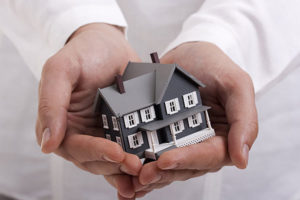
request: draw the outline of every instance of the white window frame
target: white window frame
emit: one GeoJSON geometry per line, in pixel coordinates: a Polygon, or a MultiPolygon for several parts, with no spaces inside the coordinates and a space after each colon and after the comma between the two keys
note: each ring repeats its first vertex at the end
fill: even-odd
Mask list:
{"type": "Polygon", "coordinates": [[[154,106],[151,106],[144,109],[142,109],[140,110],[141,118],[142,122],[148,122],[152,121],[156,118],[155,109],[154,111],[154,106]]]}
{"type": "Polygon", "coordinates": [[[180,108],[179,100],[180,99],[176,98],[165,102],[165,105],[167,114],[174,114],[178,112],[179,112],[180,108]]]}
{"type": "Polygon", "coordinates": [[[118,136],[116,136],[116,141],[121,147],[122,145],[121,138],[118,136]]]}
{"type": "Polygon", "coordinates": [[[114,116],[112,116],[113,130],[118,131],[119,131],[119,126],[118,125],[117,118],[114,116]]]}
{"type": "Polygon", "coordinates": [[[109,129],[107,117],[105,114],[102,114],[102,116],[103,128],[108,129],[109,129]]]}
{"type": "Polygon", "coordinates": [[[180,133],[185,129],[183,120],[179,120],[181,121],[175,122],[174,123],[170,125],[170,129],[172,134],[176,134],[180,133]]]}
{"type": "Polygon", "coordinates": [[[138,132],[134,134],[128,136],[129,147],[134,149],[142,146],[144,143],[142,135],[142,132],[138,132]]]}
{"type": "Polygon", "coordinates": [[[106,139],[111,140],[111,135],[109,134],[107,134],[105,135],[106,139]]]}
{"type": "Polygon", "coordinates": [[[128,114],[123,117],[126,129],[127,128],[132,128],[138,125],[139,123],[139,119],[138,112],[135,112],[128,114]]]}
{"type": "Polygon", "coordinates": [[[189,127],[193,127],[192,128],[199,126],[203,121],[202,120],[201,113],[197,113],[193,115],[189,117],[188,116],[188,121],[189,127]]]}
{"type": "Polygon", "coordinates": [[[198,99],[196,91],[183,95],[184,104],[186,108],[190,108],[196,106],[198,103],[198,99]]]}

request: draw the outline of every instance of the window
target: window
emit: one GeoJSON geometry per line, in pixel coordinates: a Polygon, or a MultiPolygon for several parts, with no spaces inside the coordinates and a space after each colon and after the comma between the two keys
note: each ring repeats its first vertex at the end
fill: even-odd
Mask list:
{"type": "Polygon", "coordinates": [[[124,116],[125,127],[127,128],[131,128],[137,126],[139,123],[139,117],[137,112],[135,112],[124,116]]]}
{"type": "Polygon", "coordinates": [[[122,145],[121,138],[117,136],[116,137],[116,141],[121,147],[122,145]]]}
{"type": "Polygon", "coordinates": [[[199,126],[202,122],[202,118],[200,113],[198,113],[193,115],[189,117],[188,116],[188,120],[189,126],[193,128],[199,126]]]}
{"type": "Polygon", "coordinates": [[[184,129],[184,125],[183,120],[176,122],[170,125],[170,129],[172,134],[176,134],[182,132],[184,129]]]}
{"type": "Polygon", "coordinates": [[[107,118],[107,116],[103,114],[102,114],[103,128],[108,129],[109,129],[107,118]]]}
{"type": "Polygon", "coordinates": [[[111,135],[110,134],[106,134],[106,139],[111,140],[111,135]]]}
{"type": "Polygon", "coordinates": [[[198,100],[196,91],[194,91],[194,92],[183,95],[184,104],[186,108],[190,108],[194,106],[198,103],[198,100]]]}
{"type": "Polygon", "coordinates": [[[151,121],[156,118],[156,116],[155,111],[153,106],[140,110],[142,122],[147,122],[151,121]]]}
{"type": "Polygon", "coordinates": [[[139,147],[143,145],[144,144],[142,134],[143,133],[139,132],[138,133],[130,135],[128,137],[129,144],[130,148],[134,148],[134,149],[139,147]]]}
{"type": "Polygon", "coordinates": [[[178,98],[176,98],[165,102],[165,106],[166,108],[167,114],[172,114],[177,113],[180,109],[180,107],[178,98]]]}
{"type": "Polygon", "coordinates": [[[116,117],[112,116],[113,128],[113,130],[118,131],[119,131],[119,128],[118,123],[116,117]]]}

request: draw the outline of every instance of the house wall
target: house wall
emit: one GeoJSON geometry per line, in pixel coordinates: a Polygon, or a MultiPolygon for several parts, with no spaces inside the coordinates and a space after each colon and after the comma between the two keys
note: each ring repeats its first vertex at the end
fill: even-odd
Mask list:
{"type": "MultiPolygon", "coordinates": [[[[180,133],[176,134],[176,139],[178,139],[182,138],[191,134],[202,130],[208,128],[205,117],[205,113],[203,112],[201,112],[202,122],[199,126],[192,128],[193,127],[189,127],[188,120],[189,119],[185,119],[183,120],[184,124],[184,130],[180,133]]],[[[168,142],[172,142],[173,140],[171,133],[170,127],[168,126],[169,127],[165,127],[164,132],[165,130],[166,135],[168,135],[168,142]]]]}
{"type": "MultiPolygon", "coordinates": [[[[198,104],[196,105],[202,105],[202,102],[199,89],[197,85],[193,83],[190,79],[186,78],[183,74],[176,70],[165,93],[165,95],[162,100],[161,104],[157,106],[157,110],[160,118],[162,119],[166,119],[174,115],[177,115],[188,110],[189,109],[193,109],[193,107],[191,108],[185,108],[184,104],[183,95],[191,92],[196,91],[198,100],[198,104]],[[178,98],[180,106],[180,110],[179,112],[172,115],[170,115],[166,113],[165,102],[174,98],[178,98]]],[[[183,132],[177,134],[175,138],[179,139],[186,136],[201,130],[207,128],[207,125],[205,115],[203,111],[201,114],[202,119],[202,123],[198,127],[190,128],[187,119],[183,119],[185,128],[183,132]]],[[[173,140],[169,126],[167,126],[162,129],[162,132],[166,133],[160,135],[164,135],[164,138],[160,138],[161,140],[159,141],[164,141],[169,142],[173,141],[173,140]]]]}
{"type": "MultiPolygon", "coordinates": [[[[121,129],[118,131],[113,130],[112,116],[114,116],[113,114],[107,105],[106,102],[102,101],[100,107],[100,114],[99,118],[100,118],[101,127],[103,127],[102,118],[102,114],[104,114],[108,117],[107,118],[109,129],[102,129],[104,130],[104,134],[110,134],[111,136],[111,140],[115,142],[116,142],[116,136],[117,136],[121,137],[120,132],[121,129]]],[[[124,143],[122,145],[124,148],[124,143]]],[[[105,135],[104,136],[105,138],[105,135]]]]}
{"type": "Polygon", "coordinates": [[[125,147],[124,150],[129,153],[135,154],[141,158],[145,157],[144,156],[144,151],[149,148],[149,145],[146,132],[142,131],[143,140],[144,144],[140,147],[134,149],[129,147],[128,135],[134,134],[138,132],[139,132],[138,128],[142,126],[147,123],[142,122],[142,121],[139,110],[138,112],[139,120],[140,123],[135,127],[131,128],[126,128],[125,125],[124,118],[122,117],[119,118],[119,123],[122,131],[124,146],[125,147]]]}
{"type": "Polygon", "coordinates": [[[186,111],[188,109],[194,109],[192,108],[185,108],[184,104],[183,95],[191,92],[196,91],[198,99],[198,104],[196,105],[202,105],[202,101],[200,95],[199,89],[197,85],[193,83],[194,82],[187,78],[182,73],[177,70],[176,70],[171,80],[163,98],[161,104],[157,106],[158,113],[160,118],[163,119],[169,118],[170,116],[177,115],[182,112],[186,111]],[[166,103],[164,102],[175,98],[178,98],[180,106],[180,110],[179,112],[172,115],[168,115],[166,112],[165,104],[166,103]]]}

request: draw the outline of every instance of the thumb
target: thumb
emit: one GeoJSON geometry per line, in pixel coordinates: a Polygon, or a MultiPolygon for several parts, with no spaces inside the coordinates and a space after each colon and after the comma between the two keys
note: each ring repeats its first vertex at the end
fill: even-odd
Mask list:
{"type": "Polygon", "coordinates": [[[39,101],[38,116],[36,133],[38,142],[41,146],[43,153],[50,153],[56,150],[60,145],[65,135],[67,124],[67,113],[70,102],[71,95],[73,86],[72,79],[76,73],[69,73],[72,65],[71,63],[67,63],[66,59],[61,62],[55,57],[51,57],[46,63],[43,69],[39,90],[39,101]]]}

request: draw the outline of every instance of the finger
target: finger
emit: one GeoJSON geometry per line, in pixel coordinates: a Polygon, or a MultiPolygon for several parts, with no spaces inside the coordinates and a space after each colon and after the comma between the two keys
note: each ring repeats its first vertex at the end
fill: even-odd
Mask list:
{"type": "Polygon", "coordinates": [[[127,198],[122,196],[118,193],[118,200],[135,200],[135,197],[131,198],[127,198]]]}
{"type": "Polygon", "coordinates": [[[80,163],[92,161],[106,161],[116,163],[121,163],[125,158],[125,154],[121,146],[116,143],[106,139],[92,136],[72,133],[68,133],[62,145],[62,148],[65,152],[67,154],[80,163]]]}
{"type": "Polygon", "coordinates": [[[112,175],[110,176],[105,176],[105,179],[114,187],[118,190],[118,193],[120,197],[130,199],[134,199],[135,194],[131,178],[131,176],[127,175],[112,175]]]}
{"type": "Polygon", "coordinates": [[[137,176],[139,173],[142,167],[142,164],[139,158],[135,155],[127,153],[125,153],[125,158],[121,164],[120,169],[120,171],[125,172],[123,173],[129,174],[135,176],[137,176]]]}
{"type": "Polygon", "coordinates": [[[254,91],[252,81],[247,75],[238,77],[241,80],[236,80],[241,84],[235,84],[228,87],[229,88],[228,93],[225,98],[225,105],[226,113],[230,127],[228,138],[228,146],[229,152],[231,159],[235,165],[239,168],[246,168],[248,162],[248,158],[249,150],[253,144],[257,136],[258,132],[258,124],[257,113],[255,103],[254,91]]]}
{"type": "Polygon", "coordinates": [[[143,168],[141,170],[139,177],[139,183],[144,186],[149,184],[158,182],[162,177],[160,173],[161,173],[161,171],[157,166],[157,162],[150,162],[143,166],[143,168]]]}
{"type": "Polygon", "coordinates": [[[220,136],[216,136],[201,143],[179,148],[174,149],[170,151],[163,153],[158,160],[157,163],[158,168],[165,170],[182,169],[202,170],[218,168],[222,166],[230,163],[229,156],[227,150],[227,141],[225,137],[220,136]]]}
{"type": "Polygon", "coordinates": [[[59,147],[64,137],[66,129],[67,117],[67,112],[70,100],[71,93],[76,80],[78,76],[75,71],[72,67],[73,63],[70,62],[66,59],[61,59],[57,56],[48,60],[43,69],[42,75],[40,83],[39,94],[39,101],[38,118],[41,125],[39,132],[37,132],[37,136],[42,147],[42,151],[46,153],[52,152],[59,147]]]}
{"type": "Polygon", "coordinates": [[[120,164],[113,163],[109,162],[97,161],[90,161],[92,162],[87,162],[79,164],[83,167],[79,167],[89,172],[96,175],[107,175],[118,174],[122,174],[122,172],[120,170],[120,164]]]}
{"type": "Polygon", "coordinates": [[[187,169],[169,170],[163,170],[158,168],[156,164],[150,163],[146,165],[142,168],[142,169],[139,176],[139,182],[138,182],[134,179],[133,178],[133,183],[136,192],[147,190],[151,190],[162,187],[171,183],[171,182],[178,181],[184,181],[189,179],[192,178],[200,176],[208,172],[210,170],[191,170],[187,169]]]}

